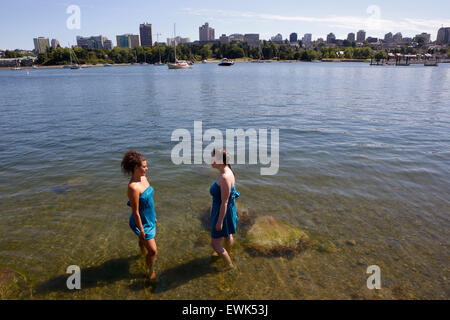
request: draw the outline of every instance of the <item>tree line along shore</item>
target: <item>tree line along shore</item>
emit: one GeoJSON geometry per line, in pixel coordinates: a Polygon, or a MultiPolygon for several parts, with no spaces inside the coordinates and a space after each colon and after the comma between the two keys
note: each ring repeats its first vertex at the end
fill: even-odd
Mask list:
{"type": "MultiPolygon", "coordinates": [[[[380,60],[388,58],[388,50],[373,50],[370,46],[356,47],[352,46],[341,48],[333,48],[322,46],[309,49],[298,48],[287,44],[279,44],[268,41],[262,41],[260,47],[253,47],[245,43],[222,44],[218,43],[200,44],[177,44],[177,59],[194,61],[211,60],[215,61],[224,58],[234,59],[238,61],[257,60],[288,60],[305,61],[341,59],[347,61],[365,61],[371,59],[380,60]]],[[[175,56],[174,47],[161,45],[150,47],[124,48],[116,47],[111,50],[99,49],[84,49],[79,47],[67,48],[57,47],[56,49],[50,48],[45,52],[39,53],[36,63],[41,66],[57,66],[70,64],[70,52],[71,48],[79,64],[93,65],[106,64],[156,63],[160,61],[164,63],[173,62],[175,56]]],[[[389,50],[393,53],[407,54],[430,53],[429,50],[424,50],[406,47],[405,48],[389,50]]],[[[435,53],[450,59],[450,53],[447,47],[435,53]]],[[[16,58],[20,56],[13,51],[7,51],[5,58],[16,58]]]]}

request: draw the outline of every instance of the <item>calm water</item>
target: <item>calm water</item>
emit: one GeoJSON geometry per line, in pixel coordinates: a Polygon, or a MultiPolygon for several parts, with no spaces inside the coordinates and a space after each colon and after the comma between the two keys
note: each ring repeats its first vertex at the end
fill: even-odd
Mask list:
{"type": "Polygon", "coordinates": [[[442,64],[438,68],[412,67],[371,67],[366,64],[338,63],[280,63],[262,64],[238,63],[230,68],[221,68],[214,64],[199,64],[188,70],[172,70],[156,66],[98,67],[80,70],[30,70],[28,77],[25,71],[0,70],[0,265],[17,271],[16,280],[0,290],[0,298],[89,299],[318,299],[391,298],[446,299],[450,297],[449,273],[450,115],[450,65],[442,64]],[[242,193],[237,206],[248,209],[254,216],[271,215],[289,222],[334,249],[326,252],[310,249],[292,258],[252,256],[242,245],[242,235],[238,234],[233,258],[238,268],[234,272],[216,273],[210,263],[209,232],[202,227],[200,216],[210,205],[209,187],[218,174],[206,164],[177,166],[171,162],[170,151],[176,143],[170,141],[172,131],[180,127],[193,131],[194,120],[203,120],[203,129],[252,128],[278,128],[280,132],[280,169],[276,176],[260,176],[260,165],[236,165],[237,189],[242,193]],[[137,239],[128,226],[130,210],[126,205],[127,178],[120,171],[120,162],[124,152],[133,147],[148,157],[149,179],[154,187],[158,226],[157,240],[159,255],[156,268],[161,280],[156,286],[145,281],[143,258],[138,255],[137,239]],[[65,290],[66,268],[74,263],[82,269],[82,291],[65,290]],[[375,294],[366,288],[366,267],[373,264],[381,267],[382,289],[375,294]]]}

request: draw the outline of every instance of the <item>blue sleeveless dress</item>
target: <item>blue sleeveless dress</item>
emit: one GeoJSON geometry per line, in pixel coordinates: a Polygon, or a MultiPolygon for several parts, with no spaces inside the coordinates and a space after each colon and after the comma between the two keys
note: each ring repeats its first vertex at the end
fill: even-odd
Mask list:
{"type": "Polygon", "coordinates": [[[227,206],[227,210],[224,217],[222,230],[219,232],[215,229],[219,216],[220,212],[221,200],[221,192],[220,187],[215,181],[210,188],[210,193],[212,196],[211,223],[211,237],[214,238],[229,237],[230,234],[236,233],[236,224],[238,220],[236,210],[235,199],[239,198],[240,194],[236,189],[235,186],[232,186],[227,206]]]}
{"type": "MultiPolygon", "coordinates": [[[[156,215],[154,207],[154,203],[153,199],[154,189],[150,186],[139,196],[139,213],[144,230],[146,235],[144,240],[148,240],[154,238],[156,234],[156,215]]],[[[136,223],[134,217],[132,213],[129,219],[129,225],[132,230],[136,235],[140,235],[140,231],[136,223]]],[[[128,201],[127,205],[130,206],[130,201],[128,201]]]]}

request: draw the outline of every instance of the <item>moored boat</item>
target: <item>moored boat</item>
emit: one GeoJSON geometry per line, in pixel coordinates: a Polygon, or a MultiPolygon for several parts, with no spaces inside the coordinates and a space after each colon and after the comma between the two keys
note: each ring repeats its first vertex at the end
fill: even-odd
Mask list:
{"type": "Polygon", "coordinates": [[[185,61],[181,61],[177,60],[176,55],[176,40],[175,23],[174,25],[174,56],[175,60],[174,63],[168,63],[168,68],[171,69],[185,69],[192,68],[192,65],[185,61]]]}
{"type": "Polygon", "coordinates": [[[220,66],[230,66],[234,65],[234,61],[230,60],[226,58],[222,59],[221,63],[217,64],[220,66]]]}
{"type": "Polygon", "coordinates": [[[184,61],[178,61],[178,60],[174,63],[169,63],[168,66],[169,69],[186,69],[191,68],[191,65],[184,61]]]}

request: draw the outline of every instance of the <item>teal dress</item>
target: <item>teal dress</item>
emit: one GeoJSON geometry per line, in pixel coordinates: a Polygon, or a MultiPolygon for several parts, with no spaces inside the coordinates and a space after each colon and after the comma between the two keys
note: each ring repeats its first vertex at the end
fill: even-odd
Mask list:
{"type": "Polygon", "coordinates": [[[239,198],[240,194],[236,189],[235,186],[232,186],[227,206],[227,210],[224,217],[222,230],[218,232],[215,228],[218,221],[220,211],[221,201],[221,192],[220,187],[215,181],[210,188],[210,193],[212,196],[211,223],[211,237],[214,238],[228,237],[232,234],[236,233],[236,226],[238,219],[236,210],[235,199],[239,198]]]}
{"type": "MultiPolygon", "coordinates": [[[[139,213],[144,230],[146,235],[145,240],[153,239],[156,234],[156,215],[154,207],[154,203],[153,199],[154,189],[150,186],[139,196],[139,213]]],[[[135,234],[139,236],[140,232],[139,228],[136,224],[134,217],[132,213],[129,219],[129,225],[132,230],[135,234]]],[[[127,205],[130,206],[130,201],[128,201],[127,205]]]]}

